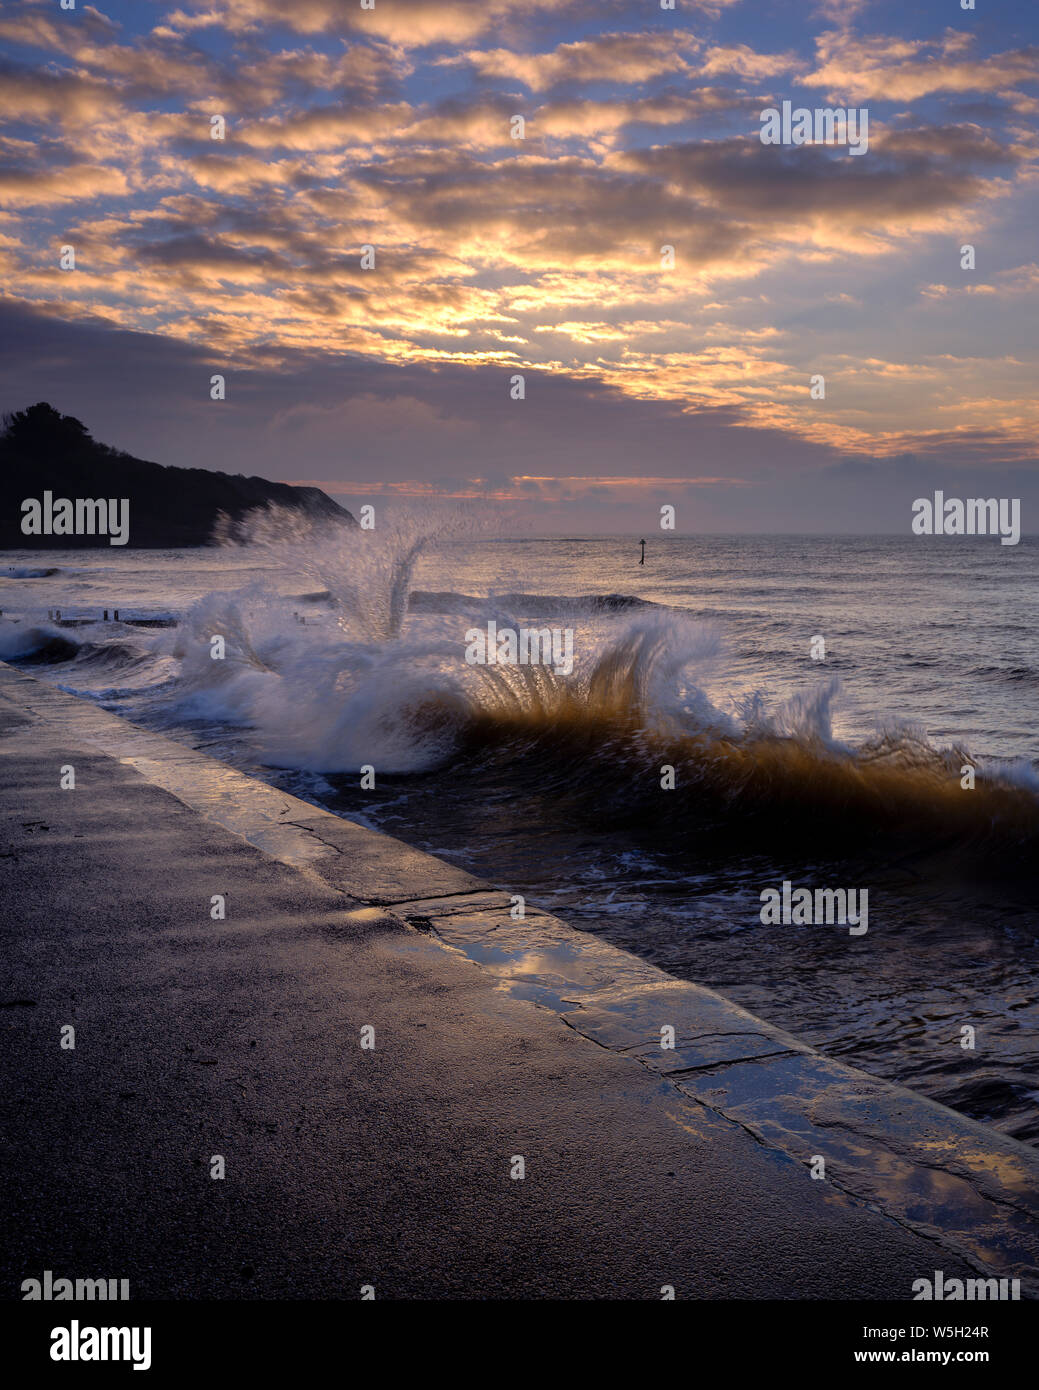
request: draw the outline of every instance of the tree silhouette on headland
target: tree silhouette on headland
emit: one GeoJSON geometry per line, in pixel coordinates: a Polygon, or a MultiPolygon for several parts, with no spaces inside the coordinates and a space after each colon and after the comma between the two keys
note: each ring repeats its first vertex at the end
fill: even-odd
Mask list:
{"type": "Polygon", "coordinates": [[[36,457],[48,450],[79,451],[88,446],[98,447],[84,424],[74,417],[62,414],[46,402],[39,402],[23,410],[5,413],[2,419],[3,429],[2,440],[28,457],[36,457]]]}
{"type": "Polygon", "coordinates": [[[319,520],[336,520],[356,526],[353,516],[319,489],[203,469],[166,466],[140,459],[95,440],[84,423],[71,415],[65,415],[46,402],[39,402],[24,409],[4,414],[0,436],[0,548],[17,549],[108,544],[106,536],[26,536],[21,532],[22,502],[50,490],[54,498],[128,498],[130,505],[130,546],[161,548],[204,545],[211,540],[219,517],[238,523],[253,509],[273,506],[286,507],[319,520]]]}

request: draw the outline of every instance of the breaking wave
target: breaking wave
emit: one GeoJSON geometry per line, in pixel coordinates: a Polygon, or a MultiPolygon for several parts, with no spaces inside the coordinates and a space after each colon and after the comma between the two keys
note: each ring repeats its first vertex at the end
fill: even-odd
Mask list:
{"type": "Polygon", "coordinates": [[[235,727],[261,761],[276,767],[354,776],[367,764],[386,776],[493,771],[518,790],[548,790],[589,824],[648,827],[664,841],[791,843],[848,853],[880,848],[889,855],[920,846],[1034,851],[1039,825],[1039,779],[1030,764],[975,760],[965,747],[936,748],[911,722],[885,727],[854,747],[833,736],[833,716],[843,693],[837,678],[817,682],[789,700],[754,690],[722,706],[706,693],[727,665],[720,631],[711,624],[624,594],[565,596],[412,592],[414,569],[425,548],[462,532],[466,523],[452,517],[427,530],[407,518],[373,532],[303,526],[298,516],[271,511],[255,519],[243,541],[270,564],[270,583],[202,599],[174,629],[99,638],[93,628],[73,634],[41,625],[0,638],[0,656],[114,671],[157,662],[168,679],[151,682],[165,722],[204,720],[235,727]],[[468,665],[466,631],[493,620],[501,626],[547,625],[574,630],[574,668],[566,676],[545,665],[468,665]],[[976,766],[976,787],[967,794],[960,777],[976,766]],[[314,587],[288,598],[301,579],[314,587]]]}
{"type": "Polygon", "coordinates": [[[11,661],[31,661],[41,664],[55,663],[74,660],[83,644],[73,636],[48,623],[22,625],[12,621],[0,621],[0,660],[11,661]]]}

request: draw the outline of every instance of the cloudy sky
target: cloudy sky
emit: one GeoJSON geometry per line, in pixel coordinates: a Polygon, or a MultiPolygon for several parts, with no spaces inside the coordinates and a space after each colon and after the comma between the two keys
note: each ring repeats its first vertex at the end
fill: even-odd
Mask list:
{"type": "Polygon", "coordinates": [[[1022,496],[1024,530],[1039,511],[1036,457],[1039,8],[1013,0],[979,0],[976,12],[948,0],[674,0],[435,0],[213,0],[92,4],[28,0],[0,7],[0,242],[2,409],[44,399],[84,420],[96,437],[148,458],[317,483],[344,501],[492,498],[520,528],[546,532],[645,531],[663,501],[678,506],[678,530],[909,531],[911,499],[940,486],[950,495],[1022,496]],[[763,146],[758,113],[780,103],[869,109],[869,148],[763,146]],[[209,400],[212,374],[226,376],[227,400],[209,400]],[[961,269],[963,245],[976,247],[976,269],[961,269]],[[825,400],[811,399],[812,375],[825,377],[825,400]],[[62,246],[75,248],[75,270],[60,269],[62,246]],[[525,400],[510,399],[514,375],[525,377],[525,400]]]}

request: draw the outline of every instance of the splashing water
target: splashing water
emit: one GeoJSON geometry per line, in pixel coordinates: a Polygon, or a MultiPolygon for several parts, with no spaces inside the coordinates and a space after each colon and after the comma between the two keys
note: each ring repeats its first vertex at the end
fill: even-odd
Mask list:
{"type": "Polygon", "coordinates": [[[477,518],[470,513],[453,511],[419,517],[407,512],[396,513],[372,530],[347,528],[337,523],[315,525],[305,514],[275,506],[251,512],[244,522],[233,528],[225,522],[216,535],[223,545],[244,545],[266,557],[274,571],[312,579],[334,609],[337,623],[348,634],[373,643],[398,638],[405,622],[415,565],[425,548],[467,535],[475,535],[480,528],[477,518]]]}
{"type": "Polygon", "coordinates": [[[594,824],[650,821],[669,839],[693,834],[854,846],[901,837],[1017,846],[1034,844],[1037,828],[1035,773],[1025,763],[979,769],[976,792],[964,797],[959,778],[971,755],[963,748],[935,749],[911,723],[890,723],[854,748],[833,737],[833,712],[843,693],[837,677],[821,680],[778,704],[755,690],[719,709],[704,689],[725,656],[718,627],[653,605],[632,611],[562,599],[552,621],[574,629],[573,673],[560,675],[550,664],[467,665],[465,632],[476,623],[520,627],[540,605],[532,595],[428,595],[409,605],[417,557],[475,524],[470,517],[446,515],[430,526],[405,515],[370,533],[307,522],[276,511],[259,514],[235,542],[266,558],[271,578],[231,594],[213,594],[194,606],[168,641],[179,670],[172,696],[187,715],[237,725],[246,731],[259,759],[273,766],[326,774],[354,773],[367,764],[388,775],[422,773],[460,761],[496,762],[520,780],[533,767],[541,787],[553,786],[594,824]],[[675,790],[661,799],[659,773],[665,764],[675,768],[675,790]],[[286,599],[283,589],[290,581],[314,584],[317,591],[286,599]],[[215,635],[226,642],[226,659],[210,659],[215,635]]]}
{"type": "Polygon", "coordinates": [[[783,701],[756,690],[735,695],[723,709],[706,693],[728,661],[718,627],[684,612],[618,594],[553,599],[489,587],[486,595],[412,593],[416,562],[427,552],[489,529],[472,513],[382,516],[375,532],[313,520],[275,508],[254,515],[222,539],[247,559],[253,581],[233,592],[212,592],[194,604],[176,627],[155,634],[23,625],[0,632],[0,652],[94,673],[155,666],[147,698],[166,726],[191,720],[235,727],[257,763],[314,774],[352,774],[369,764],[385,775],[419,774],[451,766],[497,766],[500,776],[552,788],[588,826],[654,824],[663,839],[809,843],[818,850],[945,842],[1020,854],[1036,846],[1039,779],[1026,761],[980,763],[963,747],[937,749],[911,721],[887,722],[854,747],[834,737],[833,713],[844,696],[837,677],[813,682],[783,701]],[[466,630],[494,620],[500,628],[542,624],[547,613],[574,634],[574,670],[562,675],[549,664],[466,664],[466,630]],[[674,767],[675,788],[661,798],[660,769],[674,767]],[[977,787],[964,796],[960,774],[976,764],[977,787]],[[224,645],[223,659],[213,660],[215,637],[224,645]]]}
{"type": "MultiPolygon", "coordinates": [[[[720,630],[687,614],[615,595],[552,599],[513,592],[413,594],[415,565],[424,552],[489,528],[468,512],[382,518],[375,532],[312,521],[299,513],[270,508],[224,534],[223,543],[246,555],[259,578],[234,592],[213,592],[192,606],[178,626],[150,638],[162,673],[153,690],[169,717],[236,725],[263,763],[315,773],[346,775],[369,763],[385,774],[416,774],[461,760],[497,761],[515,777],[534,767],[540,783],[583,802],[590,820],[646,818],[670,838],[704,830],[857,842],[903,834],[1031,844],[1035,835],[1037,778],[1028,763],[982,765],[975,794],[963,796],[959,773],[972,759],[965,748],[936,749],[912,723],[890,723],[854,748],[833,737],[833,712],[843,695],[837,677],[815,682],[785,701],[771,701],[758,689],[736,697],[725,711],[705,691],[725,659],[720,630]],[[500,627],[542,622],[549,603],[553,622],[573,629],[575,662],[567,676],[544,664],[467,665],[465,631],[493,619],[500,627]],[[677,784],[668,798],[659,796],[659,769],[673,765],[677,784]],[[213,660],[214,637],[226,648],[223,659],[213,660]]],[[[146,639],[92,641],[94,629],[86,629],[79,649],[70,633],[43,625],[11,635],[12,656],[33,655],[80,664],[140,663],[146,639]]]]}

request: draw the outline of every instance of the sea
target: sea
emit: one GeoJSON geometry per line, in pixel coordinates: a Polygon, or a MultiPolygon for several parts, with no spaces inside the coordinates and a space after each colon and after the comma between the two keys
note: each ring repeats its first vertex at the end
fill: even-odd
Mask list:
{"type": "Polygon", "coordinates": [[[389,832],[681,977],[713,988],[834,1057],[920,1092],[1031,1145],[1039,1133],[1039,541],[965,537],[670,535],[516,539],[462,513],[401,518],[367,532],[336,527],[309,534],[299,521],[271,515],[238,543],[192,550],[38,550],[0,554],[0,659],[341,815],[389,832]],[[762,921],[764,893],[802,888],[868,891],[868,930],[855,933],[839,921],[762,921]],[[573,665],[475,660],[489,625],[571,634],[573,665]]]}

